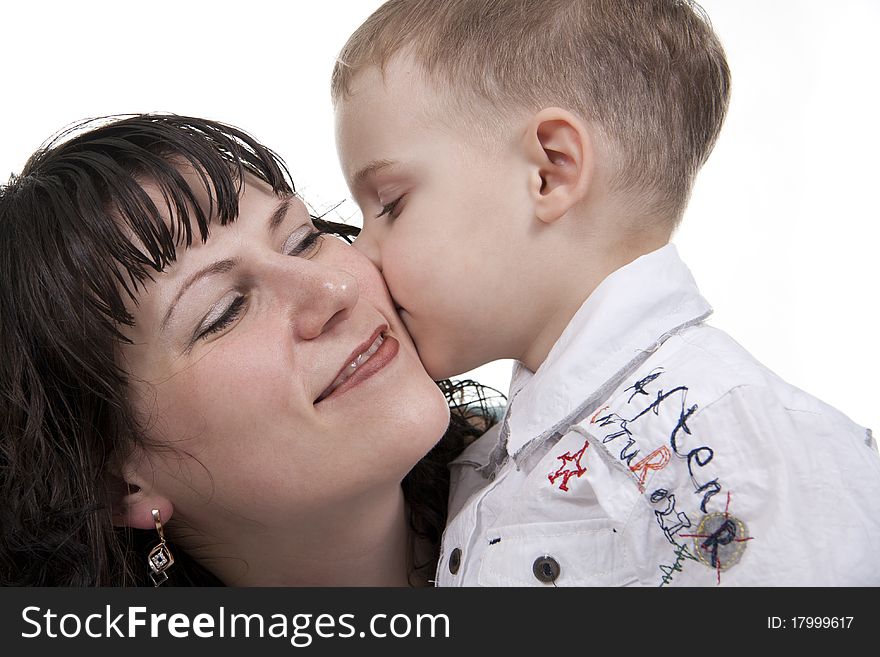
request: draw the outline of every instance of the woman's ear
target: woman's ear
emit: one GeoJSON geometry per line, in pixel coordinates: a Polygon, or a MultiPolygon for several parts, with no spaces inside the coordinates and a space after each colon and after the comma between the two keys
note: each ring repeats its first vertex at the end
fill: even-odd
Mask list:
{"type": "Polygon", "coordinates": [[[153,509],[159,509],[163,523],[169,522],[173,514],[173,505],[167,497],[156,492],[150,482],[144,481],[136,472],[124,469],[122,475],[110,475],[110,485],[112,504],[112,523],[119,527],[129,527],[139,529],[155,529],[155,524],[152,513],[153,509]]]}
{"type": "Polygon", "coordinates": [[[523,144],[526,156],[532,171],[529,182],[530,192],[538,219],[545,223],[552,223],[564,215],[587,196],[592,182],[595,165],[595,154],[593,142],[586,123],[570,112],[556,107],[543,109],[534,115],[528,125],[523,144]]]}

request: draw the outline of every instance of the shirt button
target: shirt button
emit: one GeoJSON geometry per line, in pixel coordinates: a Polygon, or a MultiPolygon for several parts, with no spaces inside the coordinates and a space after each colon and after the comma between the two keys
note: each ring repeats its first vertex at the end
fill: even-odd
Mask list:
{"type": "Polygon", "coordinates": [[[552,583],[560,576],[560,567],[557,561],[551,556],[546,555],[536,559],[533,564],[533,573],[537,579],[543,583],[552,583]]]}
{"type": "Polygon", "coordinates": [[[449,570],[451,574],[455,575],[458,571],[460,566],[461,560],[461,556],[462,552],[460,548],[456,548],[451,552],[448,564],[449,570]]]}

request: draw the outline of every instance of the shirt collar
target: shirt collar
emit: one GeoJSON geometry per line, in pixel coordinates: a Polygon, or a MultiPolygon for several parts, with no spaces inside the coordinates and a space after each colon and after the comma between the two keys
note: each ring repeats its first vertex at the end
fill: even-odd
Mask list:
{"type": "Polygon", "coordinates": [[[520,363],[515,367],[509,395],[510,402],[501,432],[501,440],[506,442],[506,452],[513,456],[538,438],[547,438],[568,424],[578,421],[606,398],[632,370],[674,332],[705,319],[712,311],[707,301],[701,296],[691,273],[680,258],[674,245],[668,245],[642,256],[609,275],[594,291],[575,314],[537,371],[532,373],[520,363]]]}

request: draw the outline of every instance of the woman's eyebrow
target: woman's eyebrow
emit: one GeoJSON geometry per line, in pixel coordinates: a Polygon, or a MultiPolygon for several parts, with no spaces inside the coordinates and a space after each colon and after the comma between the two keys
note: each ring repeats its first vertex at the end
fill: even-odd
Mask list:
{"type": "Polygon", "coordinates": [[[269,217],[268,228],[269,232],[273,233],[278,226],[283,222],[290,207],[293,196],[284,196],[269,217]]]}

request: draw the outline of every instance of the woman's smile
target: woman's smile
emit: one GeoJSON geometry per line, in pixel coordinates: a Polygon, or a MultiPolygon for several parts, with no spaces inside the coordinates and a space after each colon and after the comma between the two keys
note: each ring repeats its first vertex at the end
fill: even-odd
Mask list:
{"type": "Polygon", "coordinates": [[[356,348],[345,362],[333,381],[321,394],[314,403],[318,404],[328,399],[336,398],[371,377],[384,368],[397,356],[399,349],[399,344],[396,339],[386,334],[388,329],[387,325],[382,325],[376,329],[370,338],[356,348]]]}

